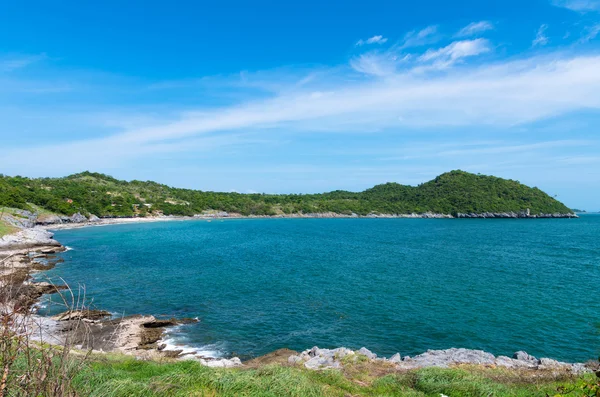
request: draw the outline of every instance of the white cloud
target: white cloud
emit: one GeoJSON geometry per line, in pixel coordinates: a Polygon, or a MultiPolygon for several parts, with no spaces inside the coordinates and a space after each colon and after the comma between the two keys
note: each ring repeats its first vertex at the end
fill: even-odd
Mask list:
{"type": "Polygon", "coordinates": [[[394,75],[396,72],[399,64],[406,61],[410,58],[409,54],[405,55],[401,58],[391,51],[381,53],[375,52],[367,53],[351,59],[350,66],[356,71],[363,74],[380,77],[384,77],[394,75]]]}
{"type": "Polygon", "coordinates": [[[383,44],[385,43],[389,40],[381,35],[377,35],[365,40],[361,39],[356,43],[357,46],[361,46],[367,44],[383,44]]]}
{"type": "MultiPolygon", "coordinates": [[[[211,106],[173,110],[168,114],[161,112],[147,122],[112,123],[110,136],[95,134],[95,138],[24,148],[3,146],[0,167],[4,172],[42,170],[102,169],[102,165],[123,165],[135,159],[169,153],[202,153],[249,146],[258,140],[240,134],[250,132],[262,139],[278,139],[280,134],[328,132],[333,133],[377,132],[386,129],[400,134],[406,129],[492,126],[501,129],[555,117],[579,110],[600,109],[600,56],[555,51],[542,56],[524,56],[519,60],[481,63],[474,67],[466,63],[466,59],[491,51],[491,43],[483,38],[457,41],[441,48],[432,48],[418,54],[403,54],[400,47],[432,39],[437,31],[434,27],[411,33],[402,45],[384,52],[373,51],[352,59],[349,65],[342,65],[313,73],[309,70],[302,70],[302,76],[311,76],[298,85],[298,73],[287,79],[276,73],[271,82],[267,73],[260,76],[262,81],[274,83],[283,87],[254,99],[239,100],[233,104],[219,107],[211,106]]],[[[15,134],[6,124],[0,127],[0,133],[15,134]]],[[[513,147],[504,150],[517,151],[523,149],[513,147]]]]}
{"type": "Polygon", "coordinates": [[[548,25],[546,24],[542,24],[539,28],[536,35],[535,39],[532,41],[532,45],[535,46],[544,46],[548,44],[549,40],[545,33],[548,27],[548,25]]]}
{"type": "Polygon", "coordinates": [[[462,58],[479,55],[490,51],[489,42],[485,39],[477,39],[473,40],[456,41],[445,47],[436,50],[430,49],[418,58],[420,62],[433,62],[433,66],[439,69],[450,67],[462,58]]]}
{"type": "Polygon", "coordinates": [[[466,26],[459,31],[456,35],[456,37],[467,37],[475,35],[482,33],[486,31],[493,30],[494,28],[493,24],[488,21],[482,21],[478,22],[474,22],[466,26]]]}
{"type": "Polygon", "coordinates": [[[558,7],[561,7],[569,9],[573,11],[579,12],[600,11],[600,0],[552,0],[552,4],[558,7]]]}
{"type": "MultiPolygon", "coordinates": [[[[40,165],[50,163],[67,163],[79,167],[95,168],[99,162],[113,161],[115,157],[134,157],[151,153],[193,150],[200,145],[230,145],[233,132],[251,130],[273,135],[279,128],[289,131],[320,131],[325,125],[330,131],[371,130],[393,127],[453,126],[482,125],[510,126],[556,116],[580,109],[600,109],[600,56],[565,57],[558,52],[550,56],[476,67],[450,69],[441,76],[416,75],[409,71],[395,73],[384,81],[372,80],[340,85],[326,95],[316,97],[311,94],[315,91],[278,96],[271,99],[196,113],[188,113],[178,120],[149,127],[127,130],[113,136],[47,147],[31,148],[22,150],[6,148],[0,162],[0,168],[8,169],[18,164],[25,164],[35,158],[40,165]],[[205,136],[196,145],[189,144],[199,136],[205,136]],[[55,152],[63,153],[57,160],[55,152]]],[[[456,45],[453,50],[445,50],[445,57],[458,59],[479,52],[456,45]]]]}
{"type": "Polygon", "coordinates": [[[405,35],[401,49],[413,47],[417,47],[425,45],[434,43],[437,39],[438,25],[431,25],[419,31],[411,31],[405,35]]]}
{"type": "Polygon", "coordinates": [[[585,32],[583,36],[580,40],[580,43],[584,43],[594,39],[600,34],[600,23],[595,25],[591,26],[585,28],[585,32]]]}

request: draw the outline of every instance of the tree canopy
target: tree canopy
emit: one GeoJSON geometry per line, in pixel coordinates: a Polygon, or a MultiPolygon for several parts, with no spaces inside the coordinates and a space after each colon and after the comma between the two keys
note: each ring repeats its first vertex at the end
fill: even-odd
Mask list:
{"type": "Polygon", "coordinates": [[[478,175],[457,170],[442,174],[431,181],[415,186],[388,183],[375,186],[362,192],[336,191],[319,194],[253,194],[225,193],[175,188],[149,181],[122,181],[100,173],[84,172],[61,178],[35,178],[0,176],[0,206],[12,207],[31,210],[35,206],[55,213],[69,215],[79,212],[85,215],[93,214],[102,217],[127,217],[161,213],[167,215],[195,215],[207,210],[224,211],[246,215],[268,215],[302,213],[372,214],[402,214],[431,212],[444,214],[522,211],[529,209],[531,214],[550,213],[572,213],[569,208],[537,188],[532,188],[515,181],[490,176],[478,175]]]}

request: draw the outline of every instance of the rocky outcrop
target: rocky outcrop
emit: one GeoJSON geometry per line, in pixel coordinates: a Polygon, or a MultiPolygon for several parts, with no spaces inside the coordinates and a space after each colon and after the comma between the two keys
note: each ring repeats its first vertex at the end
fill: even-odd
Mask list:
{"type": "Polygon", "coordinates": [[[83,223],[88,221],[88,219],[80,213],[79,212],[77,213],[72,215],[69,219],[70,222],[73,223],[83,223]]]}
{"type": "Polygon", "coordinates": [[[61,247],[61,244],[57,241],[53,239],[53,233],[38,227],[25,229],[13,234],[6,235],[0,238],[0,250],[19,249],[27,249],[39,247],[61,247]]]}
{"type": "Polygon", "coordinates": [[[49,225],[66,224],[75,223],[77,224],[82,223],[88,223],[88,218],[78,212],[70,216],[63,215],[49,214],[42,214],[36,217],[35,224],[40,225],[48,226],[49,225]]]}
{"type": "Polygon", "coordinates": [[[538,359],[522,351],[515,353],[512,358],[501,356],[496,357],[492,354],[481,350],[461,349],[454,348],[445,350],[430,350],[414,357],[401,357],[399,352],[388,359],[381,358],[364,347],[355,352],[347,348],[327,349],[321,349],[316,346],[297,355],[291,355],[288,359],[288,363],[294,365],[301,365],[312,370],[341,368],[348,362],[353,362],[362,357],[373,362],[386,363],[395,367],[400,370],[408,370],[429,367],[440,367],[445,368],[462,364],[494,366],[517,369],[544,370],[554,370],[577,374],[593,371],[584,364],[576,363],[566,363],[546,358],[538,359]]]}
{"type": "Polygon", "coordinates": [[[517,212],[501,212],[467,213],[459,213],[455,216],[458,218],[494,218],[511,219],[524,218],[528,219],[545,218],[578,218],[577,214],[571,213],[565,213],[543,214],[531,214],[529,210],[517,212]]]}
{"type": "Polygon", "coordinates": [[[2,210],[1,218],[4,222],[10,225],[21,229],[24,228],[30,228],[35,226],[35,222],[37,218],[35,214],[29,211],[17,209],[13,209],[8,213],[2,210]]]}
{"type": "Polygon", "coordinates": [[[59,321],[85,320],[91,321],[95,321],[100,320],[104,318],[111,317],[111,313],[103,310],[96,310],[87,309],[83,310],[72,310],[65,312],[59,314],[53,317],[54,320],[59,321]]]}

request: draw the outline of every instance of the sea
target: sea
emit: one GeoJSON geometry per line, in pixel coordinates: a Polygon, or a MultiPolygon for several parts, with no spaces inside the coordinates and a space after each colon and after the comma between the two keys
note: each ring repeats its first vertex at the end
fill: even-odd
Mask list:
{"type": "MultiPolygon", "coordinates": [[[[600,354],[600,215],[583,215],[578,219],[243,219],[175,221],[116,225],[57,231],[54,238],[71,249],[61,254],[64,262],[37,277],[67,283],[76,291],[84,291],[87,304],[110,311],[115,317],[146,313],[162,318],[198,318],[198,322],[171,328],[164,340],[169,346],[209,357],[256,357],[284,347],[299,351],[316,346],[323,348],[346,347],[356,349],[364,346],[381,356],[412,356],[429,350],[457,347],[486,350],[496,355],[510,355],[522,349],[535,356],[574,362],[596,359],[600,354]]],[[[44,315],[64,310],[52,299],[42,303],[44,315]]]]}

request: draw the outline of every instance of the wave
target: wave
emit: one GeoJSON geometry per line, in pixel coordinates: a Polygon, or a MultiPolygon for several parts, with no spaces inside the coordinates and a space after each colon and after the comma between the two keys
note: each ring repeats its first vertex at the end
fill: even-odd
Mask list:
{"type": "Polygon", "coordinates": [[[65,247],[65,252],[67,251],[71,251],[74,249],[72,247],[66,246],[65,247]]]}
{"type": "Polygon", "coordinates": [[[164,344],[165,346],[164,350],[174,351],[175,350],[182,350],[182,355],[185,355],[191,358],[222,358],[224,355],[224,344],[218,343],[198,346],[198,345],[189,344],[186,337],[178,333],[179,327],[174,327],[165,333],[164,337],[158,343],[158,345],[164,344]]]}

